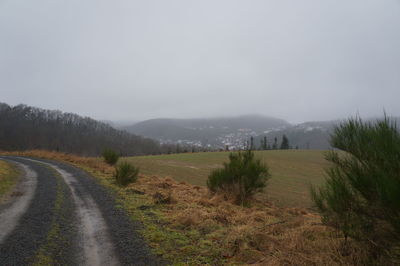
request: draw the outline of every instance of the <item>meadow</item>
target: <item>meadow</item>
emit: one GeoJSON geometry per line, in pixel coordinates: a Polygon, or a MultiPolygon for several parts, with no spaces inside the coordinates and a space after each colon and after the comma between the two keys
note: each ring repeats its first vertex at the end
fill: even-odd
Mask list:
{"type": "MultiPolygon", "coordinates": [[[[325,179],[324,169],[329,168],[329,164],[324,158],[325,151],[315,150],[271,150],[267,151],[255,151],[256,156],[266,163],[270,169],[270,172],[272,176],[265,191],[257,196],[263,198],[283,207],[311,207],[312,205],[309,193],[310,185],[321,185],[325,179]]],[[[209,152],[205,153],[189,153],[151,156],[141,156],[124,158],[140,167],[141,173],[152,176],[166,177],[170,177],[180,182],[186,182],[193,185],[205,186],[208,175],[214,169],[222,167],[223,162],[228,161],[229,152],[209,152]]]]}

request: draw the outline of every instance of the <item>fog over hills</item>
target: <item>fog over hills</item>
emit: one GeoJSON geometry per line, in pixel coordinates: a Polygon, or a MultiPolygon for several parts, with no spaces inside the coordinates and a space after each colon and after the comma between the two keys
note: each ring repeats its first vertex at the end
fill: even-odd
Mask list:
{"type": "Polygon", "coordinates": [[[314,149],[327,149],[330,147],[329,142],[329,134],[337,121],[319,122],[308,122],[296,125],[293,125],[282,119],[275,118],[259,115],[244,115],[246,116],[211,118],[183,119],[153,119],[140,122],[125,128],[128,132],[156,139],[164,143],[179,143],[196,146],[206,146],[223,149],[227,146],[231,149],[235,149],[244,148],[248,140],[253,136],[255,146],[258,147],[260,143],[260,139],[266,136],[270,145],[275,137],[281,140],[283,134],[288,135],[291,145],[294,147],[314,149]]]}
{"type": "MultiPolygon", "coordinates": [[[[341,120],[335,120],[333,121],[321,121],[307,122],[295,125],[292,125],[283,129],[279,130],[271,131],[264,135],[267,136],[267,141],[270,146],[273,142],[276,137],[279,145],[281,141],[283,134],[287,136],[289,140],[289,144],[292,148],[307,149],[322,149],[324,150],[332,148],[329,142],[330,136],[335,126],[339,124],[341,120]]],[[[262,135],[254,138],[254,142],[257,147],[263,137],[262,135]]]]}
{"type": "Polygon", "coordinates": [[[251,136],[262,134],[267,131],[282,129],[291,126],[286,120],[258,115],[246,115],[244,116],[212,118],[182,119],[153,119],[140,122],[125,128],[128,132],[157,139],[165,143],[179,143],[197,146],[222,147],[228,145],[234,148],[240,148],[244,141],[251,136]]]}
{"type": "MultiPolygon", "coordinates": [[[[43,109],[24,105],[10,106],[4,103],[0,103],[0,149],[9,150],[34,149],[47,149],[89,155],[97,155],[106,147],[112,148],[124,154],[132,155],[166,153],[178,151],[180,146],[186,151],[226,149],[234,150],[247,148],[252,137],[255,149],[261,147],[261,142],[266,136],[268,145],[272,146],[276,137],[279,148],[283,135],[288,136],[290,148],[309,149],[330,149],[329,138],[335,126],[339,124],[341,120],[324,121],[313,121],[296,124],[292,124],[282,119],[259,115],[248,115],[225,117],[186,119],[161,118],[142,121],[129,126],[111,121],[100,122],[87,117],[82,117],[75,114],[43,109]],[[173,144],[171,145],[161,145],[152,139],[158,140],[162,144],[173,144]]],[[[392,121],[400,123],[399,117],[393,117],[392,121]]],[[[369,118],[364,120],[374,122],[378,118],[369,118]]]]}
{"type": "MultiPolygon", "coordinates": [[[[312,121],[296,124],[291,124],[284,120],[260,115],[244,115],[246,116],[211,118],[183,119],[156,119],[146,120],[124,128],[129,132],[158,140],[162,143],[178,143],[186,145],[207,147],[223,149],[227,146],[231,149],[241,149],[245,147],[252,136],[254,140],[254,146],[257,148],[261,146],[261,140],[267,137],[268,145],[272,146],[275,138],[277,138],[278,146],[281,142],[282,136],[287,135],[291,148],[308,149],[321,149],[325,150],[331,148],[329,140],[335,126],[339,124],[342,120],[323,121],[312,121]]],[[[366,121],[374,121],[378,118],[370,118],[366,121]]],[[[399,118],[393,117],[394,121],[400,122],[399,118]]]]}

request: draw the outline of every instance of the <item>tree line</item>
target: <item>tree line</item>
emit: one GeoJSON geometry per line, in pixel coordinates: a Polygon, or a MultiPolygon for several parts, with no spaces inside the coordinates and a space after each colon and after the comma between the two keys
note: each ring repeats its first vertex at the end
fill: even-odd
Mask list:
{"type": "Polygon", "coordinates": [[[87,156],[96,156],[101,154],[107,148],[117,151],[122,155],[141,155],[167,153],[167,151],[175,149],[174,145],[162,145],[154,140],[134,135],[125,131],[115,129],[109,125],[95,120],[88,117],[82,117],[76,114],[70,113],[64,113],[60,111],[46,110],[25,105],[10,106],[4,103],[0,103],[0,150],[12,151],[34,149],[40,149],[51,150],[87,156]]]}

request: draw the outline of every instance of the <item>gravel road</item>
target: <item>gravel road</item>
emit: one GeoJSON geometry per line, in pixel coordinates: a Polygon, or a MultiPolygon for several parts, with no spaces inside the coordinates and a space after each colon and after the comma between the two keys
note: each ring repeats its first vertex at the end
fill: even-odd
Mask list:
{"type": "Polygon", "coordinates": [[[10,200],[0,205],[0,265],[26,265],[35,264],[80,265],[162,265],[167,264],[155,256],[151,254],[150,250],[138,233],[141,225],[131,221],[128,216],[121,208],[117,208],[114,195],[102,186],[86,172],[71,165],[54,161],[23,157],[4,156],[0,158],[15,164],[24,171],[24,176],[13,192],[10,200]]]}

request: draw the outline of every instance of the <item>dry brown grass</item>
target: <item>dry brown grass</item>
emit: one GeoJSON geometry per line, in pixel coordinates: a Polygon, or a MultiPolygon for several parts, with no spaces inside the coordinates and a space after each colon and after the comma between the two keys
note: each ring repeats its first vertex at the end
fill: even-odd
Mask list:
{"type": "MultiPolygon", "coordinates": [[[[254,200],[250,207],[241,207],[231,203],[229,195],[210,194],[205,187],[191,185],[185,182],[178,182],[171,178],[165,178],[140,175],[138,181],[125,188],[118,188],[127,195],[142,195],[161,212],[160,218],[152,227],[161,227],[175,233],[196,232],[199,238],[196,243],[195,254],[189,256],[219,256],[218,263],[227,264],[278,265],[363,265],[365,256],[361,248],[351,241],[344,242],[343,237],[332,229],[322,225],[320,216],[306,209],[298,208],[281,208],[267,202],[259,200],[254,200]]],[[[104,163],[100,158],[85,158],[61,153],[40,151],[29,151],[18,153],[7,153],[12,155],[31,156],[58,160],[89,168],[101,173],[103,178],[112,175],[113,168],[104,163]]],[[[163,250],[163,242],[147,238],[152,246],[163,250]]],[[[137,208],[131,208],[129,212],[137,212],[137,208]]],[[[178,252],[186,252],[183,247],[178,252]]],[[[181,258],[175,258],[178,263],[181,258]]],[[[181,261],[188,261],[188,257],[181,261]]]]}
{"type": "Polygon", "coordinates": [[[222,255],[231,263],[242,263],[260,265],[349,265],[362,264],[360,257],[362,250],[356,247],[353,243],[349,242],[345,252],[349,253],[344,256],[343,238],[335,231],[321,224],[320,216],[305,209],[295,208],[279,208],[267,202],[254,201],[251,207],[245,208],[233,204],[227,200],[225,195],[211,195],[205,187],[192,186],[186,183],[179,183],[170,178],[153,177],[142,177],[133,187],[150,195],[157,193],[168,195],[175,201],[171,204],[167,204],[164,211],[169,218],[170,226],[178,230],[196,229],[203,233],[204,239],[209,240],[216,244],[221,245],[223,251],[222,255]]]}
{"type": "Polygon", "coordinates": [[[64,153],[52,151],[40,150],[30,150],[28,151],[21,151],[11,152],[1,151],[0,154],[4,155],[23,156],[35,157],[39,158],[57,160],[66,162],[78,165],[83,165],[106,174],[113,173],[114,168],[105,163],[100,157],[83,157],[71,154],[64,153]]]}

